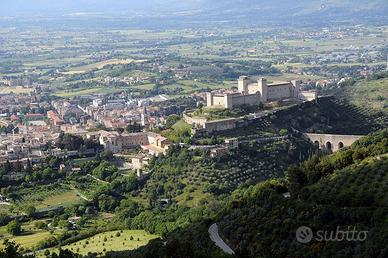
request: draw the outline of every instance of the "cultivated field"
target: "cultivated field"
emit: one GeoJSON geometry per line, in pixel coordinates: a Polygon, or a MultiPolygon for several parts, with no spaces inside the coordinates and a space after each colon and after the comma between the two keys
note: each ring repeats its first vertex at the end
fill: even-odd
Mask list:
{"type": "MultiPolygon", "coordinates": [[[[114,65],[129,64],[135,61],[136,60],[130,59],[109,59],[111,60],[107,60],[89,64],[81,66],[69,68],[69,70],[70,71],[61,73],[67,75],[83,73],[91,71],[95,69],[103,69],[105,66],[110,65],[114,65]]],[[[136,62],[140,62],[138,61],[136,61],[136,62]]]]}

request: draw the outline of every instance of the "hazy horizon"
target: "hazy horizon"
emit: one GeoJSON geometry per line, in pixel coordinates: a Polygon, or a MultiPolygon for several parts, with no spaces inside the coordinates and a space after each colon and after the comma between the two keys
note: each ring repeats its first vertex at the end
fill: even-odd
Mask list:
{"type": "Polygon", "coordinates": [[[145,0],[141,1],[133,0],[117,0],[113,2],[108,0],[58,0],[54,1],[48,0],[35,0],[33,1],[25,0],[0,1],[0,15],[4,16],[33,15],[64,15],[62,14],[89,12],[96,13],[141,13],[146,14],[150,12],[159,12],[202,11],[225,11],[225,9],[235,10],[239,9],[243,10],[272,11],[283,11],[292,15],[301,15],[313,12],[334,11],[332,10],[343,11],[341,8],[346,8],[352,11],[363,11],[382,12],[388,9],[388,2],[383,0],[300,0],[291,2],[286,0],[277,0],[273,1],[267,0],[237,0],[233,1],[229,0],[216,1],[206,0],[188,0],[184,1],[174,0],[145,0]]]}

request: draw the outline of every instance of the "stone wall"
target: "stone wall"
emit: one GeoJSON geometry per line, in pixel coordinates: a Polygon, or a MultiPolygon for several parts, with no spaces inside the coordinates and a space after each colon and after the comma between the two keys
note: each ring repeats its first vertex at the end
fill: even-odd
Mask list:
{"type": "Polygon", "coordinates": [[[258,105],[260,102],[260,96],[257,94],[253,94],[245,95],[237,94],[235,95],[231,95],[231,100],[228,107],[229,108],[237,107],[243,105],[258,105]]]}
{"type": "Polygon", "coordinates": [[[316,100],[317,98],[317,92],[315,91],[304,91],[299,94],[298,98],[302,100],[309,101],[316,100]]]}
{"type": "Polygon", "coordinates": [[[192,117],[188,115],[185,113],[183,113],[183,120],[187,123],[193,125],[197,125],[197,130],[193,130],[199,132],[199,131],[203,133],[211,133],[211,132],[227,130],[233,129],[237,127],[237,123],[241,119],[237,118],[222,119],[220,120],[208,121],[208,119],[200,117],[192,117]]]}
{"type": "Polygon", "coordinates": [[[149,144],[147,133],[142,132],[140,133],[134,133],[122,134],[120,137],[121,142],[122,140],[122,148],[124,149],[128,149],[136,147],[141,145],[145,145],[149,144]]]}
{"type": "Polygon", "coordinates": [[[191,125],[198,125],[202,127],[203,127],[205,123],[206,123],[208,119],[207,118],[199,117],[192,117],[188,115],[184,112],[183,115],[183,120],[187,123],[191,125]]]}
{"type": "Polygon", "coordinates": [[[212,100],[213,106],[222,107],[220,108],[225,108],[225,97],[223,96],[213,95],[213,102],[212,100]]]}
{"type": "Polygon", "coordinates": [[[282,99],[289,98],[293,97],[291,88],[294,86],[290,83],[290,84],[279,85],[273,86],[268,86],[268,95],[267,99],[270,100],[278,100],[282,99]]]}
{"type": "Polygon", "coordinates": [[[217,131],[222,131],[234,129],[237,127],[237,121],[240,119],[232,118],[231,119],[227,119],[212,121],[206,122],[203,127],[205,131],[209,133],[217,131]]]}

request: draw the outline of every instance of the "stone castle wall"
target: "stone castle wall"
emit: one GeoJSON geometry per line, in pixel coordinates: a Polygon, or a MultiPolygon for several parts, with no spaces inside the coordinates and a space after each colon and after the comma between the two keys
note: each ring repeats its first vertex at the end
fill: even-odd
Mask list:
{"type": "Polygon", "coordinates": [[[260,96],[257,94],[253,94],[245,95],[238,94],[234,95],[231,95],[230,97],[230,101],[228,107],[229,108],[237,107],[243,105],[258,105],[260,102],[260,96]]]}
{"type": "Polygon", "coordinates": [[[227,119],[212,121],[206,122],[203,127],[204,130],[209,133],[217,131],[221,131],[234,129],[237,127],[237,123],[238,119],[234,118],[230,118],[232,119],[227,119]]]}
{"type": "Polygon", "coordinates": [[[245,104],[250,105],[256,105],[260,103],[265,103],[268,101],[276,101],[280,100],[300,97],[304,100],[312,100],[317,97],[312,93],[304,94],[300,95],[300,81],[296,80],[293,80],[289,82],[283,82],[268,84],[266,78],[261,78],[255,81],[246,76],[241,76],[238,80],[238,92],[230,93],[232,92],[211,92],[207,93],[207,106],[217,108],[231,108],[240,106],[245,104]]]}
{"type": "Polygon", "coordinates": [[[268,86],[267,100],[278,100],[282,99],[289,98],[293,97],[291,88],[294,86],[290,83],[291,84],[280,85],[272,86],[268,86]]]}
{"type": "Polygon", "coordinates": [[[205,132],[209,133],[217,131],[220,131],[233,129],[237,127],[238,121],[241,119],[236,118],[222,119],[220,120],[208,121],[208,119],[199,117],[192,117],[184,113],[183,116],[183,120],[187,123],[192,125],[196,125],[196,127],[205,132]]]}

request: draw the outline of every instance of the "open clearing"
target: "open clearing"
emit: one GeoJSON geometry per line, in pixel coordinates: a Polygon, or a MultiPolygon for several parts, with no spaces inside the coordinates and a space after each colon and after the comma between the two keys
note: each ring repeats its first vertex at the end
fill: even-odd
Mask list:
{"type": "Polygon", "coordinates": [[[67,207],[81,200],[81,198],[74,189],[73,191],[71,191],[65,192],[50,196],[45,199],[37,206],[35,207],[38,209],[42,209],[54,207],[60,205],[67,207]]]}
{"type": "Polygon", "coordinates": [[[365,80],[358,81],[355,85],[345,88],[345,95],[355,104],[360,106],[369,107],[386,111],[388,111],[388,79],[384,79],[374,80],[371,81],[365,80]]]}
{"type": "MultiPolygon", "coordinates": [[[[88,254],[89,252],[102,254],[109,251],[117,251],[132,250],[145,245],[151,240],[159,238],[159,236],[155,235],[149,234],[145,231],[141,230],[125,230],[123,231],[112,231],[98,234],[94,236],[74,243],[69,245],[63,246],[62,249],[68,249],[79,254],[84,255],[88,254]]],[[[52,248],[48,250],[51,252],[56,252],[56,248],[52,248]]]]}
{"type": "Polygon", "coordinates": [[[28,94],[34,90],[33,88],[25,88],[21,86],[17,86],[15,87],[0,87],[0,94],[8,94],[12,93],[17,94],[28,94]]]}
{"type": "Polygon", "coordinates": [[[114,88],[103,88],[98,87],[94,88],[88,89],[75,90],[73,91],[59,92],[53,95],[64,98],[72,98],[78,96],[86,95],[99,94],[107,94],[119,92],[123,90],[124,89],[114,88]]]}
{"type": "MultiPolygon", "coordinates": [[[[32,249],[41,241],[45,240],[51,236],[51,233],[48,231],[29,231],[19,236],[11,237],[9,239],[10,241],[14,241],[22,247],[26,249],[32,249]]],[[[2,247],[2,242],[1,245],[2,247]]]]}
{"type": "Polygon", "coordinates": [[[15,242],[25,249],[32,249],[36,247],[36,246],[39,242],[48,238],[51,236],[56,236],[52,234],[47,230],[44,230],[36,229],[34,225],[35,221],[32,222],[22,223],[22,230],[24,231],[21,235],[15,236],[10,235],[7,231],[7,226],[4,226],[0,227],[0,248],[4,247],[3,246],[3,240],[7,239],[15,242]]]}
{"type": "Polygon", "coordinates": [[[69,71],[67,72],[63,72],[61,73],[67,75],[71,74],[74,74],[83,73],[94,70],[95,69],[101,69],[105,67],[107,65],[113,65],[128,64],[134,62],[134,60],[132,59],[111,59],[109,60],[102,61],[94,63],[93,63],[86,65],[75,67],[69,68],[69,71]]]}
{"type": "Polygon", "coordinates": [[[53,208],[60,206],[67,207],[71,205],[82,201],[82,198],[78,195],[78,191],[71,189],[68,186],[63,188],[53,189],[42,188],[31,191],[27,190],[21,193],[22,197],[17,199],[13,204],[15,210],[21,211],[32,204],[37,210],[43,210],[53,208]]]}

